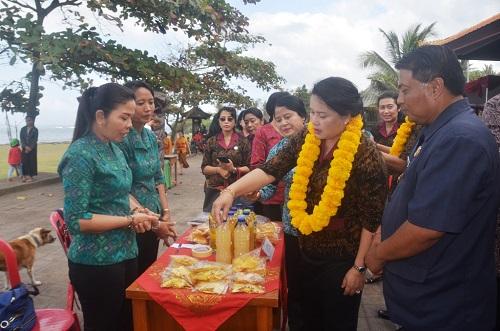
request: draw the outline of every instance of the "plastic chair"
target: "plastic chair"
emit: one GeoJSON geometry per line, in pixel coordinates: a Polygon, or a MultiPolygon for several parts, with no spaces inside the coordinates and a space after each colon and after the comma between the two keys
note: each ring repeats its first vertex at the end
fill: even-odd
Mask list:
{"type": "MultiPolygon", "coordinates": [[[[71,242],[71,237],[69,231],[66,226],[63,214],[63,209],[59,208],[54,211],[50,214],[50,220],[51,224],[55,231],[63,249],[66,256],[71,242]]],[[[76,301],[74,288],[70,282],[67,289],[67,309],[72,310],[73,314],[75,320],[78,325],[78,330],[80,330],[79,325],[80,325],[79,320],[77,315],[74,311],[74,305],[76,301]]]]}
{"type": "Polygon", "coordinates": [[[50,214],[50,220],[51,224],[55,231],[66,255],[68,251],[71,241],[71,237],[65,223],[63,211],[62,209],[57,209],[50,214]]]}
{"type": "MultiPolygon", "coordinates": [[[[74,313],[71,309],[36,309],[37,321],[32,331],[48,331],[46,330],[55,331],[80,331],[80,327],[77,320],[75,320],[74,313]]],[[[19,285],[20,281],[20,278],[18,269],[16,256],[11,246],[5,241],[0,239],[0,251],[4,254],[7,270],[9,276],[10,286],[13,288],[19,285]]]]}

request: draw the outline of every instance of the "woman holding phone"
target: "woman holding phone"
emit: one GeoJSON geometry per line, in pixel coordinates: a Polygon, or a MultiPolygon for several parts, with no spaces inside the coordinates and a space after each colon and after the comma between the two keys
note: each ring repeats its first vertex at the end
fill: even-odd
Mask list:
{"type": "Polygon", "coordinates": [[[220,191],[248,172],[251,153],[251,149],[247,139],[235,132],[236,110],[232,107],[222,107],[214,117],[209,129],[207,144],[201,167],[202,171],[206,178],[205,193],[205,197],[203,207],[203,211],[210,212],[213,202],[218,196],[220,191]]]}

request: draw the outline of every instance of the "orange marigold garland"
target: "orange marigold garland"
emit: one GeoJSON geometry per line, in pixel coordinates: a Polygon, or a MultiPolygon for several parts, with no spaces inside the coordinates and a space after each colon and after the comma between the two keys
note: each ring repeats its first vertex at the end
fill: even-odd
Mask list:
{"type": "Polygon", "coordinates": [[[405,122],[398,128],[396,136],[390,149],[390,153],[389,154],[394,156],[399,157],[403,151],[406,145],[408,139],[412,132],[415,123],[410,121],[406,115],[405,122]]]}
{"type": "Polygon", "coordinates": [[[363,123],[361,116],[357,115],[350,120],[340,137],[331,162],[326,184],[319,203],[314,206],[312,215],[306,212],[307,204],[305,200],[307,189],[314,164],[320,154],[320,148],[321,140],[314,135],[314,128],[311,122],[308,126],[308,133],[302,146],[297,162],[292,184],[290,189],[288,207],[290,211],[291,221],[292,225],[298,229],[303,235],[308,235],[314,231],[320,231],[329,224],[330,218],[336,215],[339,207],[344,196],[344,190],[346,183],[350,176],[355,155],[358,149],[361,139],[363,123]]]}

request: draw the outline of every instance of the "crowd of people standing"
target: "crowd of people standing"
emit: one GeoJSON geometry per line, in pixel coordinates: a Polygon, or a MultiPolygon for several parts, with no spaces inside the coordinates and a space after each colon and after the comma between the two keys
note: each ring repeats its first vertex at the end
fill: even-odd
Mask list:
{"type": "MultiPolygon", "coordinates": [[[[389,318],[404,330],[494,330],[498,313],[496,309],[498,275],[495,268],[495,240],[500,193],[500,149],[491,132],[498,138],[498,98],[491,101],[482,118],[487,126],[473,112],[463,95],[465,80],[457,58],[449,48],[440,46],[423,46],[405,56],[397,65],[399,72],[399,94],[383,93],[378,100],[380,123],[370,133],[363,128],[363,102],[357,88],[349,80],[339,77],[328,77],[317,82],[312,89],[308,114],[302,100],[286,92],[273,92],[266,104],[267,122],[262,111],[256,108],[245,109],[238,115],[234,107],[222,106],[214,116],[206,138],[201,169],[205,179],[203,208],[221,222],[235,202],[251,206],[259,213],[282,223],[285,235],[285,262],[290,330],[356,330],[360,303],[368,269],[377,277],[382,277],[389,318]]],[[[59,165],[65,193],[64,214],[73,238],[68,254],[69,274],[81,301],[86,330],[131,330],[130,302],[125,299],[125,288],[156,259],[159,239],[176,238],[163,177],[158,137],[145,126],[154,115],[154,92],[145,82],[130,82],[124,86],[112,83],[89,89],[81,96],[73,141],[59,165]]],[[[181,134],[174,142],[162,136],[161,152],[170,154],[175,145],[182,167],[188,167],[189,142],[181,134]]]]}

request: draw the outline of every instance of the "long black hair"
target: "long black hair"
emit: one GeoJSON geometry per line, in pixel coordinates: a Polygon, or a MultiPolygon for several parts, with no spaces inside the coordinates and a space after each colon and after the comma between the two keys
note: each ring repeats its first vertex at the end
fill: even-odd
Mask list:
{"type": "Polygon", "coordinates": [[[102,110],[106,118],[117,106],[117,105],[124,104],[131,100],[134,100],[134,92],[130,89],[116,83],[109,83],[96,87],[89,87],[78,99],[79,103],[72,142],[91,133],[92,126],[96,119],[96,114],[97,110],[102,110]]]}
{"type": "Polygon", "coordinates": [[[219,110],[214,116],[214,117],[210,125],[209,130],[207,137],[208,138],[215,136],[222,131],[219,121],[220,115],[223,111],[229,112],[233,118],[234,121],[237,121],[236,110],[234,107],[230,107],[226,106],[219,109],[219,110]]]}

